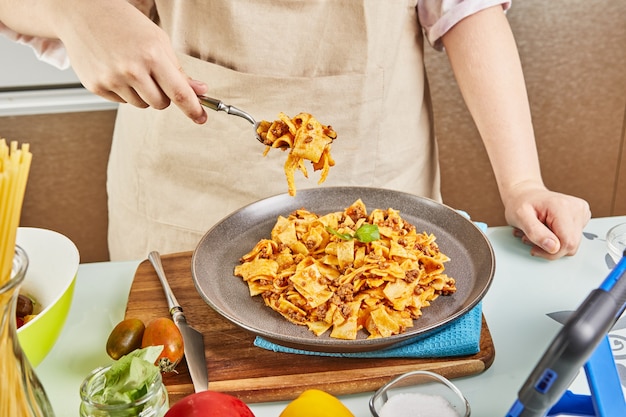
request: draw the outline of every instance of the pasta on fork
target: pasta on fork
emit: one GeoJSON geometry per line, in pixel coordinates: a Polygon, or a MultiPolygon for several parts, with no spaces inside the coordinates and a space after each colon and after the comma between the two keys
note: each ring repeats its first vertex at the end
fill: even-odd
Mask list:
{"type": "Polygon", "coordinates": [[[284,170],[287,178],[289,195],[295,196],[296,192],[295,179],[295,171],[300,170],[307,179],[308,173],[305,164],[305,160],[311,161],[314,171],[321,170],[321,174],[318,184],[322,183],[326,180],[330,166],[336,165],[330,154],[331,143],[338,136],[331,126],[322,125],[316,118],[307,113],[301,113],[291,119],[285,114],[281,112],[278,120],[271,122],[263,120],[259,124],[257,131],[266,145],[264,156],[273,148],[290,149],[289,154],[284,166],[284,170]]]}

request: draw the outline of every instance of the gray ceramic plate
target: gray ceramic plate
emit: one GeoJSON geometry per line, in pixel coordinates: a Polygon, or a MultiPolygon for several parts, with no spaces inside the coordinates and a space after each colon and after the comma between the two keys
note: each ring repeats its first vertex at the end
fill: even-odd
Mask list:
{"type": "Polygon", "coordinates": [[[471,309],[482,299],[490,286],[495,269],[495,262],[492,247],[483,233],[470,221],[453,209],[431,200],[404,193],[382,189],[350,187],[328,187],[298,191],[296,198],[284,194],[264,199],[240,209],[225,218],[208,231],[198,244],[192,259],[192,275],[197,289],[203,299],[217,312],[235,324],[272,342],[294,348],[324,352],[358,352],[376,350],[423,337],[439,330],[471,309]],[[247,284],[232,273],[241,256],[251,250],[260,239],[268,237],[279,215],[288,216],[293,210],[302,208],[320,214],[343,210],[359,198],[363,199],[369,214],[374,208],[399,210],[401,216],[416,226],[417,230],[435,234],[440,249],[452,259],[446,265],[446,273],[456,279],[457,291],[453,296],[440,297],[423,310],[423,315],[405,333],[384,338],[367,339],[363,330],[356,340],[349,341],[330,338],[327,333],[317,337],[305,327],[292,324],[265,305],[260,297],[250,297],[247,284]]]}

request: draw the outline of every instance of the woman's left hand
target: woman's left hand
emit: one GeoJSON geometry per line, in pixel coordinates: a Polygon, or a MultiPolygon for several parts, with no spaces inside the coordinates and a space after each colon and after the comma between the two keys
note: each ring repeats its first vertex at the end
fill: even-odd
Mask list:
{"type": "Polygon", "coordinates": [[[591,217],[589,205],[585,200],[568,195],[548,190],[541,184],[526,184],[516,186],[514,190],[508,193],[509,198],[505,202],[505,216],[508,223],[514,227],[514,235],[521,238],[523,242],[531,246],[531,255],[551,260],[573,255],[577,252],[582,238],[582,232],[591,217]]]}

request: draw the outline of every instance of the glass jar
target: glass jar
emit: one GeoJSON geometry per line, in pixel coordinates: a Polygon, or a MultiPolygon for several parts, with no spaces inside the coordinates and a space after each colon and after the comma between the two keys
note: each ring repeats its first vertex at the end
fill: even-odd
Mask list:
{"type": "Polygon", "coordinates": [[[44,389],[19,344],[16,327],[16,304],[20,287],[24,280],[28,266],[28,258],[26,252],[20,247],[16,246],[10,277],[8,281],[0,280],[0,304],[0,376],[0,416],[47,417],[54,416],[53,410],[44,389]]]}
{"type": "Polygon", "coordinates": [[[80,389],[81,402],[80,409],[80,417],[124,417],[128,416],[147,417],[163,417],[169,408],[169,403],[168,394],[165,386],[162,381],[161,374],[157,373],[155,377],[148,387],[147,393],[132,403],[111,405],[98,403],[93,397],[101,391],[105,383],[105,374],[110,367],[101,367],[93,371],[82,383],[80,389]]]}
{"type": "Polygon", "coordinates": [[[403,374],[395,378],[376,391],[370,399],[369,405],[372,416],[377,417],[384,415],[396,415],[401,414],[403,410],[408,410],[413,414],[423,416],[443,416],[470,417],[471,413],[470,404],[459,389],[448,379],[434,372],[428,371],[415,370],[403,374]]]}
{"type": "Polygon", "coordinates": [[[616,264],[622,259],[626,250],[626,223],[622,223],[612,227],[607,233],[606,238],[607,245],[609,254],[616,264]]]}

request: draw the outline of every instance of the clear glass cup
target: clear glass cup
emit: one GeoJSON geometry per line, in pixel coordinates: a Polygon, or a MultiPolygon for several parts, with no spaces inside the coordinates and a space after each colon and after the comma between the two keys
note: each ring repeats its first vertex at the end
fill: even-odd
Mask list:
{"type": "MultiPolygon", "coordinates": [[[[419,403],[418,407],[422,407],[420,416],[445,416],[454,414],[445,412],[454,410],[459,417],[470,417],[470,404],[459,389],[446,378],[436,373],[428,371],[411,371],[397,377],[389,382],[374,393],[369,402],[370,411],[373,417],[381,417],[387,415],[393,415],[398,416],[397,406],[402,407],[404,411],[414,403],[419,403]],[[390,408],[394,402],[393,409],[390,408]]],[[[417,407],[408,409],[409,413],[413,410],[417,411],[417,407]]]]}
{"type": "Polygon", "coordinates": [[[51,417],[55,415],[44,389],[20,346],[17,335],[16,322],[16,304],[20,288],[26,275],[28,267],[28,256],[22,248],[16,245],[10,278],[6,281],[0,278],[0,416],[41,417],[51,417]]]}
{"type": "Polygon", "coordinates": [[[626,223],[622,223],[617,225],[613,227],[607,232],[606,239],[609,254],[617,264],[620,261],[626,248],[626,223]]]}
{"type": "Polygon", "coordinates": [[[161,374],[157,373],[148,388],[147,393],[132,403],[111,405],[107,404],[102,404],[94,400],[93,396],[101,390],[105,382],[105,374],[109,367],[103,367],[95,369],[90,375],[88,375],[82,383],[80,389],[81,402],[80,407],[80,417],[128,417],[132,416],[143,417],[163,417],[169,408],[169,400],[166,388],[162,381],[161,374]]]}

